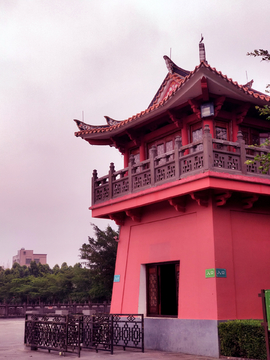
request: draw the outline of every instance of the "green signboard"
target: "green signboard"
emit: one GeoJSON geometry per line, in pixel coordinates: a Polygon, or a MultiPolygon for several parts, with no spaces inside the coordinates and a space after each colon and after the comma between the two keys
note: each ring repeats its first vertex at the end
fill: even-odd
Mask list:
{"type": "Polygon", "coordinates": [[[205,278],[216,278],[214,277],[221,278],[226,278],[227,276],[227,274],[226,269],[216,268],[218,269],[213,268],[211,269],[206,269],[205,272],[205,278]]]}
{"type": "Polygon", "coordinates": [[[206,269],[205,272],[205,278],[211,278],[215,277],[215,269],[213,268],[211,269],[206,269]]]}
{"type": "Polygon", "coordinates": [[[265,296],[266,312],[268,327],[269,332],[270,330],[270,290],[265,290],[265,296]]]}

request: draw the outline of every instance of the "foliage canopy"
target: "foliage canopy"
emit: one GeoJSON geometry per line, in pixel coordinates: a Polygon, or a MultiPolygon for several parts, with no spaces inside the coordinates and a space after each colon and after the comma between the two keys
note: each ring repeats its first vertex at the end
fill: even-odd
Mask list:
{"type": "Polygon", "coordinates": [[[109,301],[111,297],[112,285],[113,280],[116,255],[117,243],[114,238],[118,236],[118,232],[114,231],[109,225],[105,231],[100,230],[97,226],[93,225],[96,237],[96,239],[89,237],[87,244],[83,244],[80,250],[81,254],[81,258],[87,260],[87,268],[78,263],[73,266],[69,266],[64,262],[60,267],[57,263],[52,269],[47,265],[38,264],[32,261],[29,267],[25,266],[21,266],[15,262],[10,270],[0,267],[0,303],[31,303],[35,302],[52,303],[76,301],[76,302],[95,301],[109,301]]]}
{"type": "Polygon", "coordinates": [[[81,255],[81,259],[87,260],[87,265],[89,269],[92,282],[92,286],[89,292],[91,298],[106,299],[111,298],[115,264],[117,248],[117,243],[115,240],[119,235],[119,231],[115,231],[108,225],[105,231],[100,230],[96,225],[92,224],[96,238],[88,237],[88,243],[84,243],[80,249],[81,255]]]}

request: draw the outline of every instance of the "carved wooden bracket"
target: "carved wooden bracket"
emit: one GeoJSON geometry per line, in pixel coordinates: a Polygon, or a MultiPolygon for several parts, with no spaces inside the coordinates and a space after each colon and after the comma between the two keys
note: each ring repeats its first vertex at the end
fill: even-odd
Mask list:
{"type": "Polygon", "coordinates": [[[130,209],[125,211],[126,215],[132,219],[132,220],[136,222],[140,222],[141,220],[141,209],[130,209]]]}
{"type": "Polygon", "coordinates": [[[209,92],[207,80],[205,77],[202,77],[201,81],[201,85],[202,93],[203,101],[209,101],[209,92]]]}
{"type": "Polygon", "coordinates": [[[126,130],[126,133],[129,137],[132,142],[133,140],[134,145],[139,146],[140,146],[141,141],[138,135],[136,133],[136,135],[132,132],[130,130],[126,130]]]}
{"type": "Polygon", "coordinates": [[[196,193],[191,193],[190,195],[193,200],[197,201],[198,205],[201,206],[208,207],[209,198],[209,194],[204,192],[194,192],[196,193]]]}
{"type": "Polygon", "coordinates": [[[185,212],[186,208],[186,196],[181,196],[183,197],[180,197],[168,199],[170,205],[174,207],[176,211],[181,212],[185,212]]]}
{"type": "Polygon", "coordinates": [[[250,106],[249,104],[245,104],[245,105],[239,107],[236,111],[236,122],[238,125],[242,123],[244,119],[247,114],[248,110],[249,110],[250,106]]]}
{"type": "Polygon", "coordinates": [[[116,224],[120,226],[123,225],[124,225],[125,219],[125,213],[115,213],[113,214],[109,214],[109,218],[114,221],[115,221],[116,224]]]}
{"type": "Polygon", "coordinates": [[[225,192],[218,194],[215,195],[216,205],[218,206],[222,206],[226,204],[227,200],[231,197],[232,193],[231,191],[225,191],[225,192]]]}
{"type": "Polygon", "coordinates": [[[123,144],[118,143],[112,136],[110,139],[112,142],[114,147],[118,149],[121,153],[122,155],[124,154],[126,150],[124,146],[123,145],[123,144]]]}
{"type": "Polygon", "coordinates": [[[182,129],[183,127],[183,125],[181,121],[180,123],[180,119],[175,116],[171,111],[168,111],[168,114],[171,120],[176,127],[182,129]]]}
{"type": "Polygon", "coordinates": [[[252,208],[254,203],[259,199],[259,195],[255,194],[251,194],[249,195],[245,194],[245,196],[243,193],[242,198],[243,209],[248,209],[252,208]]]}
{"type": "Polygon", "coordinates": [[[215,114],[214,116],[216,117],[221,109],[226,98],[225,96],[222,96],[215,99],[215,111],[214,109],[215,114]]]}
{"type": "Polygon", "coordinates": [[[199,119],[201,119],[201,112],[200,105],[195,100],[191,99],[187,102],[189,102],[189,106],[190,105],[193,112],[197,117],[199,119]]]}

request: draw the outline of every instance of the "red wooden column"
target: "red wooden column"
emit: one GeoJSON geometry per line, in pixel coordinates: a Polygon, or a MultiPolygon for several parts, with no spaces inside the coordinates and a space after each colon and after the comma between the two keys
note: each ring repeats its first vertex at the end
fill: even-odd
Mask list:
{"type": "Polygon", "coordinates": [[[188,127],[186,122],[184,122],[183,125],[182,132],[181,130],[182,142],[182,146],[187,145],[189,143],[188,138],[188,127]]]}
{"type": "Polygon", "coordinates": [[[125,150],[124,157],[124,168],[128,167],[129,165],[129,154],[127,150],[125,150]]]}
{"type": "Polygon", "coordinates": [[[145,144],[144,141],[142,141],[139,148],[140,157],[140,161],[142,161],[146,160],[145,148],[145,144]]]}

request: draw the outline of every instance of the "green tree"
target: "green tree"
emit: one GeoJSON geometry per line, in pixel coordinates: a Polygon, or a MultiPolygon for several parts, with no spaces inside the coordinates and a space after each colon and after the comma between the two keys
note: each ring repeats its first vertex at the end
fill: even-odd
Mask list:
{"type": "MultiPolygon", "coordinates": [[[[259,167],[265,175],[268,171],[270,167],[270,153],[268,152],[261,152],[254,157],[254,160],[248,160],[247,159],[246,164],[253,164],[256,162],[260,163],[259,167]]],[[[247,54],[248,56],[259,57],[261,58],[261,61],[270,61],[270,54],[268,50],[260,49],[256,49],[252,52],[248,52],[247,54]]],[[[270,120],[270,107],[267,105],[263,106],[265,107],[261,107],[257,106],[256,109],[258,109],[260,115],[264,117],[268,120],[270,120]]],[[[268,147],[268,149],[270,144],[269,140],[265,140],[267,141],[262,144],[257,146],[263,148],[268,147]]],[[[270,93],[267,89],[270,88],[270,84],[266,84],[266,92],[270,93]]]]}
{"type": "Polygon", "coordinates": [[[58,264],[56,264],[53,268],[52,270],[53,274],[57,274],[60,270],[60,268],[58,264]]]}
{"type": "Polygon", "coordinates": [[[74,265],[73,269],[72,288],[72,292],[70,296],[72,301],[81,302],[89,301],[90,299],[89,290],[91,289],[92,285],[92,280],[91,275],[89,269],[85,268],[82,268],[82,264],[78,263],[74,265]]]}
{"type": "Polygon", "coordinates": [[[92,281],[92,285],[89,291],[90,298],[95,301],[106,300],[110,300],[111,298],[112,289],[115,265],[117,248],[117,243],[115,240],[119,235],[119,231],[115,231],[108,225],[105,231],[100,230],[97,225],[92,224],[96,238],[88,237],[88,243],[84,243],[80,249],[81,255],[80,254],[81,259],[87,260],[88,265],[90,272],[90,276],[92,281]]]}
{"type": "Polygon", "coordinates": [[[36,277],[40,276],[39,275],[39,268],[36,262],[35,261],[31,261],[29,268],[29,270],[30,274],[36,277]]]}

